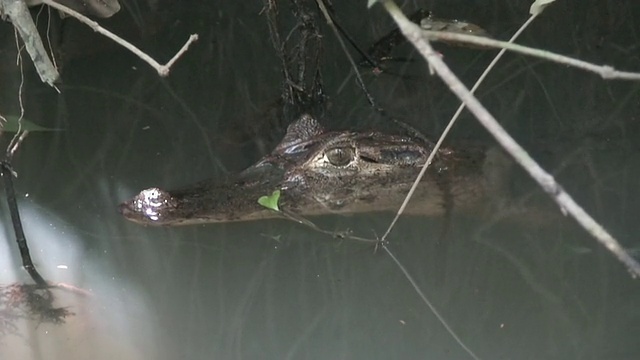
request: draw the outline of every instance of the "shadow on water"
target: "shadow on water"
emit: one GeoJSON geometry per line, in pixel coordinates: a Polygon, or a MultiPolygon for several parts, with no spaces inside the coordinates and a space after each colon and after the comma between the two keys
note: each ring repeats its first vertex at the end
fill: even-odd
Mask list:
{"type": "MultiPolygon", "coordinates": [[[[88,290],[88,295],[56,289],[56,304],[74,313],[62,324],[41,323],[39,318],[12,318],[0,307],[0,324],[13,324],[0,333],[0,359],[182,359],[238,358],[309,359],[469,358],[428,309],[391,258],[367,245],[336,239],[284,220],[174,228],[146,228],[124,221],[116,211],[117,203],[150,186],[176,187],[243,169],[270,150],[284,132],[286,123],[256,121],[273,118],[273,105],[280,93],[281,74],[258,2],[230,2],[215,9],[197,2],[179,5],[161,2],[160,9],[141,36],[145,50],[160,56],[172,54],[192,31],[200,33],[201,40],[176,66],[168,79],[161,79],[132,56],[122,51],[79,55],[65,63],[60,95],[53,94],[28,73],[25,94],[28,120],[65,131],[30,134],[13,160],[20,206],[34,261],[46,279],[88,290]]],[[[640,357],[640,347],[632,330],[640,325],[638,285],[608,252],[555,209],[513,215],[501,221],[497,214],[443,218],[402,217],[390,237],[390,248],[463,342],[482,358],[555,359],[626,359],[640,357]]],[[[534,155],[593,216],[605,225],[627,248],[638,251],[639,169],[637,83],[607,82],[586,73],[509,54],[478,96],[534,155]]],[[[623,1],[615,7],[595,1],[565,2],[553,5],[525,35],[522,42],[627,70],[639,69],[632,13],[640,13],[634,1],[623,1]]],[[[394,71],[411,77],[365,74],[365,81],[388,113],[394,114],[433,137],[441,131],[457,104],[417,57],[413,62],[392,64],[394,71]]],[[[325,41],[323,73],[330,106],[322,123],[329,128],[396,129],[371,110],[352,80],[349,66],[336,43],[325,41]]],[[[457,2],[431,8],[438,16],[471,20],[503,39],[525,20],[529,3],[513,1],[510,5],[457,2]]],[[[368,45],[391,28],[389,18],[377,7],[362,15],[365,6],[334,5],[356,39],[368,45]]],[[[391,213],[344,217],[328,215],[312,219],[322,228],[375,238],[385,232],[391,213]]],[[[29,281],[20,265],[7,214],[2,207],[4,241],[0,243],[0,284],[29,281]]],[[[478,75],[493,53],[441,46],[445,59],[469,83],[478,75]]],[[[523,208],[553,209],[552,205],[523,175],[510,190],[530,195],[523,208]]],[[[453,132],[457,142],[476,141],[491,145],[487,135],[467,115],[453,132]]],[[[13,86],[3,87],[0,102],[4,112],[17,112],[17,81],[5,67],[1,70],[13,86]]],[[[409,57],[413,51],[406,45],[397,51],[409,57]]],[[[69,25],[68,31],[86,31],[69,25]]],[[[4,23],[0,32],[11,31],[4,23]]]]}

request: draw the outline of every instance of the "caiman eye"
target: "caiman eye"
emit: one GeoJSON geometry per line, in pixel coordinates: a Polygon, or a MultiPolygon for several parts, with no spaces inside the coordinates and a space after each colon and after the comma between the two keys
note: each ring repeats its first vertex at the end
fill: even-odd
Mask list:
{"type": "Polygon", "coordinates": [[[333,148],[326,151],[325,153],[329,161],[332,165],[341,167],[346,165],[350,163],[354,159],[355,155],[355,149],[352,147],[336,147],[338,148],[333,148]]]}

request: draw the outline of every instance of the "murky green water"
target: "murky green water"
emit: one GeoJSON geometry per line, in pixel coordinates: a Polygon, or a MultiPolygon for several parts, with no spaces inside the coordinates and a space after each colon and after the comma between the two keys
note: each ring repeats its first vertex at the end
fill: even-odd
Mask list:
{"type": "MultiPolygon", "coordinates": [[[[118,203],[149,186],[173,187],[243,169],[273,147],[287,124],[257,125],[261,112],[280,95],[280,65],[273,52],[259,2],[231,5],[183,4],[179,11],[162,13],[154,33],[139,41],[148,52],[164,60],[180,47],[189,33],[198,32],[202,39],[179,61],[169,78],[161,79],[131,55],[108,49],[66,62],[60,96],[28,76],[25,93],[28,120],[64,131],[30,134],[16,155],[17,187],[24,223],[34,260],[46,279],[91,291],[89,297],[55,289],[58,304],[75,313],[63,326],[8,318],[13,326],[0,339],[0,359],[464,359],[470,357],[443,327],[390,257],[359,243],[337,240],[291,222],[270,221],[177,228],[146,228],[124,221],[115,210],[118,203]]],[[[636,334],[640,321],[638,283],[614,257],[570,220],[545,210],[543,216],[514,216],[510,221],[469,215],[444,219],[402,218],[390,236],[389,247],[464,344],[482,359],[632,359],[640,356],[636,334]]],[[[479,93],[480,99],[585,208],[630,250],[638,249],[640,197],[637,185],[640,175],[638,83],[602,80],[597,75],[516,55],[507,55],[479,93]]],[[[640,9],[632,0],[615,3],[567,1],[552,5],[523,36],[521,42],[628,71],[640,69],[635,17],[640,9]]],[[[365,75],[365,82],[384,109],[432,136],[439,134],[458,104],[439,81],[431,77],[419,57],[412,62],[391,64],[393,74],[365,75]]],[[[348,64],[331,32],[326,30],[324,80],[331,104],[324,122],[328,128],[395,129],[373,113],[356,86],[348,64]]],[[[511,35],[527,17],[528,3],[457,2],[430,6],[440,16],[476,21],[501,40],[511,35]]],[[[341,18],[365,48],[390,28],[390,21],[380,8],[334,4],[341,18]]],[[[374,237],[385,233],[391,214],[345,217],[329,216],[313,219],[329,231],[350,229],[360,236],[374,237]]],[[[470,85],[495,52],[438,46],[446,61],[470,85]]],[[[20,264],[9,221],[5,219],[0,264],[0,284],[29,281],[20,264]]],[[[493,142],[468,114],[462,117],[453,136],[460,141],[493,142]]],[[[16,113],[17,78],[3,68],[2,113],[16,113]]],[[[544,209],[551,204],[524,176],[514,186],[544,209]]],[[[398,55],[411,56],[410,46],[403,46],[398,55]]]]}

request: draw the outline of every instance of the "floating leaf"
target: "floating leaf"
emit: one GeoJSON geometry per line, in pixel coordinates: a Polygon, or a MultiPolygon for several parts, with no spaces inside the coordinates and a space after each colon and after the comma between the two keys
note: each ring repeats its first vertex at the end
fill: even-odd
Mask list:
{"type": "Polygon", "coordinates": [[[554,2],[556,1],[554,0],[535,0],[531,6],[530,9],[530,14],[533,15],[538,15],[543,11],[545,7],[554,2]]]}
{"type": "MultiPolygon", "coordinates": [[[[9,115],[4,117],[8,121],[0,123],[0,129],[4,132],[17,132],[19,128],[19,117],[17,116],[9,115]]],[[[34,123],[23,118],[20,122],[22,131],[37,132],[59,131],[61,129],[47,128],[43,127],[34,123]]]]}
{"type": "Polygon", "coordinates": [[[280,210],[278,206],[278,202],[280,197],[280,190],[276,190],[269,196],[262,196],[258,199],[258,203],[263,206],[270,209],[277,211],[281,211],[280,210]]]}

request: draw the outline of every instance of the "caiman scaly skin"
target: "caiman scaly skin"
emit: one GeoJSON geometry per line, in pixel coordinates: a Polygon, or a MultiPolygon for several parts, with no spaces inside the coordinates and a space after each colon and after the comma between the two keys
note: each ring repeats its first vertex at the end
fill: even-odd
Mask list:
{"type": "MultiPolygon", "coordinates": [[[[310,115],[305,115],[290,125],[284,139],[272,152],[242,172],[223,181],[207,180],[179,190],[147,189],[120,205],[120,212],[129,220],[146,225],[161,225],[168,226],[252,220],[281,217],[281,213],[263,207],[256,202],[262,195],[270,195],[276,188],[281,191],[279,207],[289,213],[302,216],[387,211],[396,211],[399,207],[431,151],[432,145],[409,137],[375,132],[327,132],[310,115]]],[[[441,148],[406,209],[407,214],[432,216],[441,214],[451,209],[473,209],[487,196],[488,185],[482,171],[486,152],[441,148]]]]}

